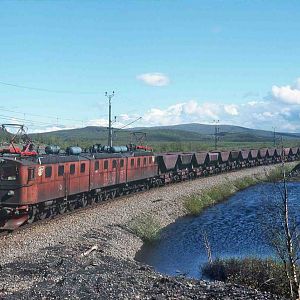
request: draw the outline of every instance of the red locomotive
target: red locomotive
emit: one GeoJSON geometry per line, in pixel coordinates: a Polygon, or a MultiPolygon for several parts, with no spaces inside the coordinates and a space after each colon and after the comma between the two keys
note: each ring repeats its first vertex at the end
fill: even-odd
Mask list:
{"type": "Polygon", "coordinates": [[[32,144],[27,142],[26,146],[23,151],[13,145],[0,151],[0,228],[6,230],[12,230],[25,223],[31,223],[38,219],[43,219],[59,213],[63,213],[67,210],[71,211],[78,207],[84,207],[89,204],[106,200],[121,195],[173,182],[177,182],[211,174],[247,167],[280,162],[282,159],[291,161],[300,158],[300,148],[270,149],[212,152],[168,153],[160,153],[154,154],[150,149],[142,147],[114,147],[110,149],[96,145],[86,152],[81,152],[80,147],[69,147],[65,153],[60,154],[59,147],[55,146],[47,146],[43,155],[33,151],[32,144]]]}

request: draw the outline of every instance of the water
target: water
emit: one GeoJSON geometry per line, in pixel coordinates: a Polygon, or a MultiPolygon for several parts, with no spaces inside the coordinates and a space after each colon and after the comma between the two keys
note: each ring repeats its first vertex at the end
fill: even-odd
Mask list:
{"type": "MultiPolygon", "coordinates": [[[[271,217],[276,210],[272,209],[272,204],[275,200],[273,195],[277,195],[277,200],[279,200],[279,186],[272,184],[261,184],[249,188],[234,195],[227,201],[207,209],[200,215],[196,217],[186,217],[179,219],[174,223],[170,225],[163,230],[161,239],[153,245],[144,245],[141,250],[136,254],[136,259],[154,267],[154,269],[162,273],[172,275],[184,274],[188,277],[197,278],[201,278],[201,265],[207,262],[207,254],[203,239],[203,233],[206,234],[210,244],[213,258],[243,257],[247,256],[266,257],[275,255],[271,247],[267,244],[266,231],[263,225],[267,223],[269,228],[273,219],[271,217]]],[[[291,213],[293,211],[300,223],[300,200],[298,195],[300,195],[300,183],[288,183],[290,209],[291,213]]]]}

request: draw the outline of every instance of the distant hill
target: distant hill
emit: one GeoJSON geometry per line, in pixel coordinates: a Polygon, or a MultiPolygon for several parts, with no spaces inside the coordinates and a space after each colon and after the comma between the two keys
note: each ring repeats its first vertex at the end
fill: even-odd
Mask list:
{"type": "MultiPolygon", "coordinates": [[[[148,143],[165,142],[212,142],[213,140],[215,130],[215,126],[195,123],[191,123],[189,124],[184,124],[169,126],[143,127],[119,130],[114,130],[114,139],[115,143],[119,143],[126,144],[135,140],[131,140],[131,132],[140,131],[147,133],[147,139],[148,143]]],[[[50,132],[31,135],[33,139],[37,139],[41,141],[50,142],[62,142],[70,144],[81,144],[83,141],[85,145],[96,143],[107,144],[107,128],[103,127],[89,126],[88,127],[50,132]]],[[[238,126],[228,125],[219,125],[219,133],[218,135],[221,142],[273,142],[273,132],[269,131],[252,129],[238,126]]],[[[277,137],[282,136],[286,140],[296,140],[300,139],[300,134],[296,133],[277,133],[277,137]]]]}
{"type": "MultiPolygon", "coordinates": [[[[31,134],[32,139],[45,139],[50,138],[54,139],[57,138],[66,141],[83,140],[92,142],[96,143],[97,142],[102,143],[107,141],[107,128],[103,127],[87,126],[89,127],[75,129],[65,130],[35,134],[31,134]]],[[[147,140],[150,142],[165,142],[188,141],[197,141],[207,139],[207,136],[196,132],[188,132],[183,130],[167,128],[165,129],[156,129],[146,128],[141,131],[147,134],[147,140]]],[[[114,130],[114,140],[125,144],[131,142],[131,132],[140,131],[140,130],[135,128],[128,130],[114,130]]]]}
{"type": "MultiPolygon", "coordinates": [[[[191,132],[195,132],[199,134],[206,135],[213,135],[215,132],[215,125],[211,125],[195,123],[190,123],[186,124],[182,124],[169,126],[141,127],[135,129],[151,131],[164,130],[178,130],[191,132]]],[[[219,125],[219,131],[221,136],[226,136],[235,135],[240,136],[244,134],[249,136],[258,137],[266,137],[273,138],[273,132],[269,131],[256,129],[252,129],[244,127],[232,125],[219,125]]],[[[300,138],[300,133],[286,133],[278,132],[275,134],[282,136],[292,138],[300,138]]]]}

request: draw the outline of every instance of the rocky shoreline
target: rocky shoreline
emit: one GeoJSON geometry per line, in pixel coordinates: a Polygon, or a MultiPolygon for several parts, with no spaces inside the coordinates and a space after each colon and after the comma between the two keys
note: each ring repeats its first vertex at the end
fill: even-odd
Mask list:
{"type": "Polygon", "coordinates": [[[217,282],[212,283],[203,281],[189,280],[184,278],[164,276],[155,272],[149,267],[134,261],[135,255],[142,245],[142,241],[127,230],[126,226],[131,219],[146,213],[153,215],[163,228],[185,214],[183,203],[183,197],[200,191],[207,188],[246,176],[262,175],[273,166],[253,168],[177,184],[171,185],[137,194],[108,203],[96,206],[16,232],[1,239],[0,248],[0,299],[281,299],[278,297],[246,288],[217,282]]]}

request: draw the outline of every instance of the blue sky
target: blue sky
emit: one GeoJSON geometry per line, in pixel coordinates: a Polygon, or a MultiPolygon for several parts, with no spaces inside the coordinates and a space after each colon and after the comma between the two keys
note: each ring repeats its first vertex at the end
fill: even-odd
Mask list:
{"type": "Polygon", "coordinates": [[[48,90],[33,90],[0,84],[0,122],[14,121],[21,122],[23,117],[32,131],[47,130],[64,127],[69,128],[85,125],[106,125],[107,102],[103,92],[114,90],[113,114],[118,116],[118,127],[140,116],[144,117],[135,126],[165,125],[192,122],[209,123],[218,118],[220,123],[233,124],[257,128],[270,129],[274,126],[283,131],[300,131],[300,38],[300,1],[223,1],[160,0],[78,1],[1,1],[0,3],[0,82],[48,90]]]}

